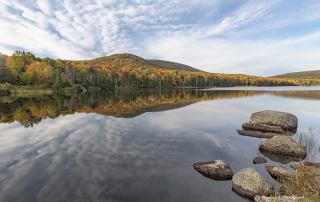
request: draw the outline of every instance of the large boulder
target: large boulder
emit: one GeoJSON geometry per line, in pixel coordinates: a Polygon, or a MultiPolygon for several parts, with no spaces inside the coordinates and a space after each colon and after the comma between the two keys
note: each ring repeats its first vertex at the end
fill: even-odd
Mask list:
{"type": "Polygon", "coordinates": [[[248,198],[249,198],[253,199],[255,195],[263,196],[270,196],[272,192],[272,190],[270,186],[261,176],[257,171],[257,170],[251,167],[249,167],[241,170],[233,176],[232,183],[233,190],[239,194],[248,198]]]}
{"type": "Polygon", "coordinates": [[[265,168],[272,177],[278,181],[281,181],[287,179],[289,177],[294,175],[295,174],[282,166],[267,166],[269,165],[265,166],[265,168]]]}
{"type": "Polygon", "coordinates": [[[268,110],[257,112],[252,114],[249,123],[244,123],[242,126],[243,130],[238,130],[238,133],[241,135],[257,137],[264,138],[270,138],[276,135],[286,135],[290,136],[295,134],[297,129],[298,120],[296,116],[290,113],[276,111],[268,110]]]}
{"type": "Polygon", "coordinates": [[[276,127],[269,127],[272,130],[267,129],[268,127],[269,126],[276,126],[280,127],[285,130],[293,132],[296,132],[298,123],[298,120],[296,116],[290,113],[270,110],[264,110],[266,111],[257,112],[252,114],[249,123],[253,125],[256,124],[261,124],[267,128],[265,128],[267,131],[279,133],[280,132],[276,131],[280,129],[276,127]]]}
{"type": "Polygon", "coordinates": [[[214,161],[204,162],[200,162],[193,164],[193,167],[199,172],[206,177],[210,178],[211,179],[220,181],[227,180],[231,180],[233,175],[233,172],[230,166],[222,160],[212,160],[214,161]]]}
{"type": "Polygon", "coordinates": [[[292,156],[296,156],[298,157],[305,158],[307,153],[305,147],[296,142],[291,138],[287,136],[286,136],[278,135],[280,136],[275,136],[270,139],[267,139],[261,142],[258,149],[268,151],[274,153],[287,155],[292,156]]]}

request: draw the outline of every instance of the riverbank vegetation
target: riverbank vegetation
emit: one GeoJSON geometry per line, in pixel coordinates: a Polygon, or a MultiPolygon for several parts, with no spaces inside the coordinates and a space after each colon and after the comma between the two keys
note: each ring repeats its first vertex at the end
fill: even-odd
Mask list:
{"type": "Polygon", "coordinates": [[[311,202],[316,201],[320,201],[320,162],[319,164],[320,156],[319,150],[320,148],[320,132],[317,131],[312,127],[308,129],[302,129],[293,136],[293,140],[294,139],[306,148],[307,152],[307,156],[305,160],[297,164],[292,164],[291,166],[294,170],[294,174],[281,181],[279,190],[275,192],[276,199],[277,198],[284,195],[287,196],[294,196],[301,199],[296,201],[309,201],[311,202]]]}
{"type": "Polygon", "coordinates": [[[107,89],[127,89],[150,88],[177,88],[194,87],[198,88],[215,87],[248,86],[277,86],[300,85],[320,85],[320,80],[305,80],[274,78],[268,78],[238,74],[229,74],[209,73],[195,70],[194,68],[189,71],[188,66],[176,65],[169,69],[167,66],[170,62],[162,63],[149,61],[131,54],[119,54],[88,60],[76,61],[46,58],[40,58],[29,52],[23,52],[17,51],[10,56],[0,54],[0,83],[2,83],[0,90],[36,90],[51,89],[55,91],[75,91],[107,89]]]}

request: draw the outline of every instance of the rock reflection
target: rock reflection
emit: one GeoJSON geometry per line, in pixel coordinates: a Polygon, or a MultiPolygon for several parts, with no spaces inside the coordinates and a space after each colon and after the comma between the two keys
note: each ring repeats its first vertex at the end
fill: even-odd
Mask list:
{"type": "Polygon", "coordinates": [[[302,158],[298,156],[292,156],[279,154],[268,152],[270,151],[260,150],[261,153],[266,157],[275,162],[277,162],[283,164],[287,164],[291,162],[297,162],[302,161],[306,158],[302,158]]]}

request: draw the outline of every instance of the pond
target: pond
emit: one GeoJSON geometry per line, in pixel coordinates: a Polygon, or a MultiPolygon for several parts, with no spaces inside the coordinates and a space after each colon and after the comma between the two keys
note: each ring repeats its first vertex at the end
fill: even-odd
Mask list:
{"type": "Polygon", "coordinates": [[[15,95],[0,97],[0,202],[39,201],[207,201],[215,202],[226,201],[246,201],[232,191],[232,181],[214,181],[199,174],[193,167],[193,163],[221,159],[230,165],[234,173],[244,168],[253,167],[268,181],[268,177],[264,165],[282,165],[288,169],[290,163],[284,164],[267,159],[267,164],[254,165],[252,161],[254,157],[263,156],[258,150],[258,146],[262,139],[258,138],[242,136],[237,133],[243,123],[248,122],[252,113],[269,109],[292,113],[298,117],[300,130],[312,127],[316,130],[320,129],[320,87],[272,87],[266,88],[253,87],[249,88],[217,88],[202,90],[163,90],[128,92],[106,92],[63,95],[15,95]]]}

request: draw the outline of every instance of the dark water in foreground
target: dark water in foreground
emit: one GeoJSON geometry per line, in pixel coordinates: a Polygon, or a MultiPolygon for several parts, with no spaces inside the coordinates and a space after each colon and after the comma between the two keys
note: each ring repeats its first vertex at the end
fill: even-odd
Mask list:
{"type": "MultiPolygon", "coordinates": [[[[241,129],[242,123],[249,121],[251,113],[268,109],[294,113],[299,118],[299,128],[320,128],[320,88],[249,88],[215,89],[208,91],[155,91],[145,92],[82,94],[76,95],[22,96],[0,97],[0,202],[37,201],[188,201],[246,201],[231,191],[232,181],[215,181],[201,176],[192,166],[195,162],[221,159],[228,163],[235,173],[244,168],[255,167],[265,179],[269,179],[264,168],[265,164],[255,166],[251,160],[260,154],[258,148],[261,139],[237,135],[236,129],[241,129]]],[[[284,165],[267,159],[269,165],[282,165],[289,168],[289,164],[284,165]]]]}

